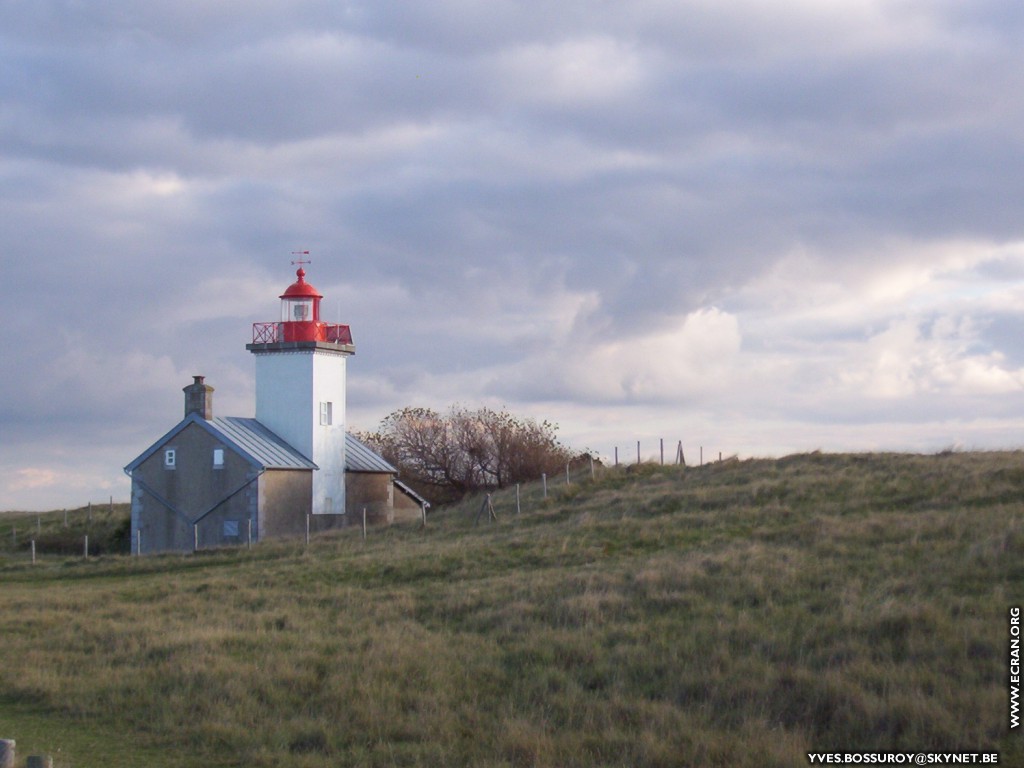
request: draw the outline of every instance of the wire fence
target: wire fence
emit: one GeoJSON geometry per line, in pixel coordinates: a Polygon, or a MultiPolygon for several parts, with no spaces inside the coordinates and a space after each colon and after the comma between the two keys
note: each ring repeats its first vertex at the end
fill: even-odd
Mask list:
{"type": "MultiPolygon", "coordinates": [[[[442,515],[428,514],[425,507],[417,525],[422,528],[451,525],[452,521],[471,520],[474,525],[541,510],[556,496],[563,497],[566,489],[596,481],[606,472],[643,464],[685,467],[699,467],[733,458],[700,445],[686,449],[682,440],[668,441],[660,438],[654,446],[638,440],[615,446],[608,455],[589,454],[568,462],[564,470],[543,475],[535,481],[481,492],[443,510],[442,515]]],[[[88,558],[106,554],[137,555],[143,551],[140,531],[130,532],[128,504],[115,504],[111,496],[108,502],[44,513],[0,513],[0,555],[18,561],[35,563],[44,556],[88,558]]],[[[365,540],[377,529],[389,526],[368,525],[364,517],[348,528],[365,540]]],[[[251,549],[256,543],[250,530],[234,548],[251,549]]],[[[307,514],[305,545],[311,542],[309,518],[307,514]]],[[[192,552],[199,551],[198,542],[192,552]]]]}

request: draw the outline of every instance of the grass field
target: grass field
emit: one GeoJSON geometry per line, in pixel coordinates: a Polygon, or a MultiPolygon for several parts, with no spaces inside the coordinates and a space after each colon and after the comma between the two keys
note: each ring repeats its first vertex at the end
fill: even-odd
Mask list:
{"type": "Polygon", "coordinates": [[[160,557],[43,555],[33,567],[24,549],[0,543],[0,738],[17,738],[19,755],[51,753],[58,768],[101,766],[730,766],[807,766],[807,751],[999,751],[1002,765],[1024,765],[1023,736],[1008,731],[1008,607],[1024,602],[1024,453],[996,453],[801,455],[778,460],[733,461],[687,469],[646,465],[589,472],[541,500],[539,487],[524,489],[521,514],[516,514],[514,491],[494,496],[498,522],[473,524],[481,499],[435,513],[425,531],[416,527],[334,533],[314,540],[160,557]]]}

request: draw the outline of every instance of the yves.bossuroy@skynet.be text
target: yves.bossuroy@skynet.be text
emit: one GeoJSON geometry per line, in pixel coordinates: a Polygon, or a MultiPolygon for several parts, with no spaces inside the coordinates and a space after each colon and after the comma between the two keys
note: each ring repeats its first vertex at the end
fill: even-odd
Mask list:
{"type": "MultiPolygon", "coordinates": [[[[979,764],[998,765],[999,753],[975,752],[943,753],[855,752],[807,753],[811,765],[844,764],[939,765],[979,764]]],[[[1009,730],[1016,730],[1020,724],[1021,630],[1021,606],[1009,607],[1008,682],[1008,700],[1009,730]]]]}

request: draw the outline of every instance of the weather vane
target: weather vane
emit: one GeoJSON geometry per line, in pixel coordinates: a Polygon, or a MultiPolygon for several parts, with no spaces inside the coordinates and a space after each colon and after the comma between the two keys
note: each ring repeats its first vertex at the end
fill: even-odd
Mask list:
{"type": "MultiPolygon", "coordinates": [[[[298,259],[290,261],[292,265],[302,265],[311,263],[311,259],[298,259]]],[[[307,250],[303,251],[295,251],[291,252],[293,256],[309,256],[310,252],[307,250]]]]}

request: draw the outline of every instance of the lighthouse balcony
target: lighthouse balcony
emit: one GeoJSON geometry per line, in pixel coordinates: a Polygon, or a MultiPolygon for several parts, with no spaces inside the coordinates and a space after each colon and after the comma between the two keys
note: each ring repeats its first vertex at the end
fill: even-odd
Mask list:
{"type": "Polygon", "coordinates": [[[332,324],[317,322],[266,322],[253,324],[253,344],[275,344],[287,342],[321,342],[349,346],[353,344],[351,332],[349,325],[332,324]]]}

